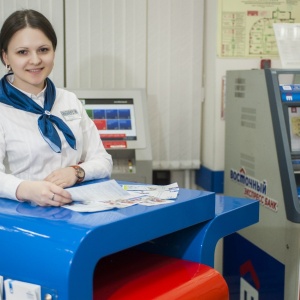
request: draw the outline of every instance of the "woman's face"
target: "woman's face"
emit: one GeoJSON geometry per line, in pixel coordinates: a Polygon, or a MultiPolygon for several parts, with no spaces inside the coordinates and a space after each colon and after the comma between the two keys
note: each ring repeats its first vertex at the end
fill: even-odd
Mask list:
{"type": "Polygon", "coordinates": [[[44,88],[45,78],[51,73],[54,63],[55,52],[51,42],[41,30],[28,27],[16,32],[11,39],[8,45],[7,53],[2,53],[5,63],[10,66],[14,74],[14,81],[13,83],[16,87],[25,91],[36,95],[44,88]]]}

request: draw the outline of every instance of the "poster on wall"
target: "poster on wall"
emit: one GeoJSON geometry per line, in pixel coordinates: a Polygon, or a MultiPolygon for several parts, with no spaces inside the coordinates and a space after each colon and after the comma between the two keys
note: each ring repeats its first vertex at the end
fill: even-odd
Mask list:
{"type": "Polygon", "coordinates": [[[218,56],[224,58],[228,57],[267,58],[279,56],[273,24],[278,23],[300,23],[300,0],[271,0],[255,0],[251,1],[247,0],[218,0],[218,56]]]}
{"type": "Polygon", "coordinates": [[[300,68],[300,23],[274,23],[273,26],[276,38],[279,54],[283,68],[296,69],[300,68]]]}

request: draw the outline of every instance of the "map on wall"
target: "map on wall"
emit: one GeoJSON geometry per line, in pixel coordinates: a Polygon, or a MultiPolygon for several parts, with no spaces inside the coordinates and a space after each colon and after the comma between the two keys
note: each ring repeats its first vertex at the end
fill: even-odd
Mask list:
{"type": "Polygon", "coordinates": [[[273,25],[275,23],[300,23],[300,0],[219,0],[218,5],[218,56],[221,57],[278,57],[278,50],[273,25]]]}

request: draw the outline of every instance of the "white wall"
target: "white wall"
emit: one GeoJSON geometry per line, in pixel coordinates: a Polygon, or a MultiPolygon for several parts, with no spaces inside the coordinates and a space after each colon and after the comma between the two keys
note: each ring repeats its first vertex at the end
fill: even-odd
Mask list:
{"type": "MultiPolygon", "coordinates": [[[[226,70],[260,68],[260,58],[221,58],[217,56],[218,42],[217,38],[218,28],[218,0],[205,0],[205,27],[204,50],[204,98],[202,124],[202,138],[201,161],[202,165],[214,171],[220,171],[224,170],[225,132],[226,108],[225,111],[225,120],[221,118],[222,102],[222,79],[226,74],[226,70]]],[[[277,68],[281,67],[279,59],[272,59],[272,67],[277,68]]]]}
{"type": "Polygon", "coordinates": [[[109,0],[65,0],[66,8],[66,87],[74,89],[103,88],[103,89],[120,88],[146,88],[147,48],[147,0],[127,0],[121,1],[109,0]]]}

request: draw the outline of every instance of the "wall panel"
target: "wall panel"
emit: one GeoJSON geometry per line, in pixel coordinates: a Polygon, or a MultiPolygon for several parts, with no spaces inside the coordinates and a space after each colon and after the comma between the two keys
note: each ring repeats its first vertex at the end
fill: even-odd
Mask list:
{"type": "Polygon", "coordinates": [[[142,88],[146,88],[146,4],[147,0],[66,0],[66,77],[67,79],[66,84],[68,88],[130,88],[135,87],[142,88]]]}
{"type": "Polygon", "coordinates": [[[200,167],[201,112],[202,92],[202,50],[203,28],[203,1],[199,0],[149,0],[148,5],[148,67],[147,74],[148,98],[150,106],[149,115],[151,129],[151,137],[155,169],[196,169],[200,167]]]}

